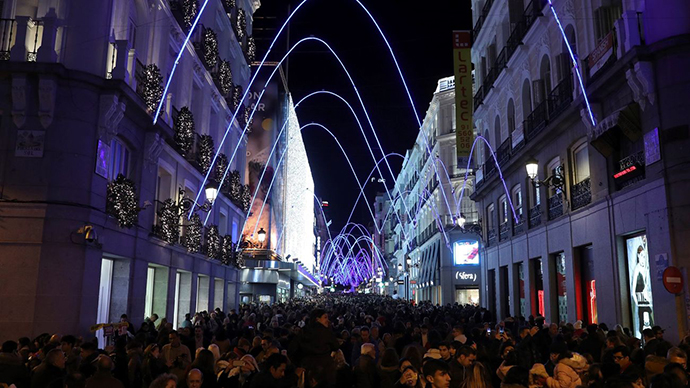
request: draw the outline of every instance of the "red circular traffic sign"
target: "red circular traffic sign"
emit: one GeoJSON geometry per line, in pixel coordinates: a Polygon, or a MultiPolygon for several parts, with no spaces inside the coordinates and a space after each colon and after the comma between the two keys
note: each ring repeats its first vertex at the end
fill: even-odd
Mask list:
{"type": "Polygon", "coordinates": [[[678,268],[673,266],[669,266],[664,270],[663,275],[663,283],[667,291],[673,294],[677,294],[682,292],[683,286],[683,278],[681,272],[678,268]]]}

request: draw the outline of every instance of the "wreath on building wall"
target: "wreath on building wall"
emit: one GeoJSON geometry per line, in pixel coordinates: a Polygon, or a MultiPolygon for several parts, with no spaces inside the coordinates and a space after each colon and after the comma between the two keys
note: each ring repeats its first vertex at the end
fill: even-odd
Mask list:
{"type": "Polygon", "coordinates": [[[198,12],[199,6],[198,0],[183,0],[183,16],[186,27],[191,27],[196,17],[198,12]]]}
{"type": "Polygon", "coordinates": [[[219,55],[217,35],[212,29],[208,28],[204,30],[203,44],[204,50],[204,60],[209,68],[214,68],[218,62],[218,57],[219,55]]]}
{"type": "Polygon", "coordinates": [[[208,135],[201,135],[199,139],[197,158],[197,161],[201,169],[202,173],[206,174],[209,170],[215,151],[214,141],[212,136],[208,135]]]}
{"type": "Polygon", "coordinates": [[[227,174],[225,174],[229,164],[228,159],[226,155],[222,153],[217,156],[214,172],[214,177],[215,181],[219,183],[219,191],[223,192],[230,187],[229,186],[230,176],[227,174]]]}
{"type": "Polygon", "coordinates": [[[193,253],[199,252],[201,247],[202,229],[202,224],[200,218],[198,214],[194,214],[191,218],[186,226],[186,232],[184,236],[184,240],[183,245],[187,250],[188,252],[193,253]]]}
{"type": "Polygon", "coordinates": [[[247,183],[246,185],[242,185],[241,201],[243,211],[248,213],[251,202],[252,196],[250,187],[247,183]]]}
{"type": "Polygon", "coordinates": [[[229,9],[234,9],[236,6],[236,0],[223,0],[223,3],[226,8],[226,9],[231,10],[229,9]]]}
{"type": "Polygon", "coordinates": [[[192,112],[185,106],[180,109],[174,120],[174,139],[177,146],[179,147],[183,154],[187,154],[191,150],[194,141],[195,131],[194,117],[192,112]]]}
{"type": "Polygon", "coordinates": [[[220,259],[222,264],[227,265],[234,265],[234,245],[232,241],[232,236],[228,235],[224,235],[222,239],[221,254],[220,259]]]}
{"type": "Polygon", "coordinates": [[[221,257],[222,249],[222,245],[221,236],[219,235],[218,226],[212,225],[208,227],[206,235],[206,252],[208,257],[211,258],[217,259],[221,257]]]}
{"type": "Polygon", "coordinates": [[[232,80],[233,80],[231,66],[229,61],[221,60],[219,66],[218,73],[218,77],[220,88],[221,93],[224,97],[228,95],[232,90],[232,85],[233,87],[232,80]]]}
{"type": "Polygon", "coordinates": [[[173,244],[178,243],[179,239],[179,228],[180,210],[178,205],[171,199],[166,199],[157,212],[158,218],[158,235],[163,240],[173,244]]]}
{"type": "Polygon", "coordinates": [[[256,54],[256,49],[257,49],[255,40],[253,36],[249,36],[247,39],[247,47],[246,51],[248,63],[249,66],[255,60],[256,54]]]}
{"type": "Polygon", "coordinates": [[[247,129],[246,130],[247,133],[251,133],[253,124],[252,108],[250,107],[245,107],[244,112],[244,122],[247,129]]]}
{"type": "Polygon", "coordinates": [[[242,42],[245,36],[246,32],[247,24],[245,11],[242,9],[238,9],[237,14],[236,28],[237,32],[237,39],[240,44],[242,44],[242,42]]]}
{"type": "Polygon", "coordinates": [[[157,108],[163,94],[163,85],[162,87],[163,79],[160,70],[155,64],[149,64],[144,68],[143,91],[145,103],[148,110],[153,111],[157,108]]]}
{"type": "Polygon", "coordinates": [[[236,205],[241,208],[242,206],[242,190],[241,177],[239,171],[234,170],[230,172],[230,178],[229,185],[230,183],[229,192],[229,196],[231,201],[236,205]]]}
{"type": "Polygon", "coordinates": [[[125,227],[130,228],[137,224],[139,211],[138,200],[135,188],[134,182],[119,173],[115,180],[107,184],[106,205],[106,213],[116,219],[120,227],[125,227]]]}
{"type": "Polygon", "coordinates": [[[242,98],[243,94],[243,89],[241,85],[236,85],[233,89],[233,96],[232,100],[233,104],[233,110],[237,111],[240,105],[240,102],[242,98]]]}

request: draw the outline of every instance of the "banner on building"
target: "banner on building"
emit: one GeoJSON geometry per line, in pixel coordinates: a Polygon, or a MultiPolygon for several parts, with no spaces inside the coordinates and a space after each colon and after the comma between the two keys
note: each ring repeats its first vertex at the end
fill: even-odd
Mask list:
{"type": "Polygon", "coordinates": [[[456,118],[456,143],[458,163],[459,166],[467,165],[474,139],[472,118],[473,112],[472,73],[471,52],[471,36],[470,31],[453,31],[453,45],[455,88],[456,118]]]}

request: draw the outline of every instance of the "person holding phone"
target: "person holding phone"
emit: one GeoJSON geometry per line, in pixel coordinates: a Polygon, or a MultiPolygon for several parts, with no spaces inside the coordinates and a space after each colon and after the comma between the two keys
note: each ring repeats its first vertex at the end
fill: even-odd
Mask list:
{"type": "Polygon", "coordinates": [[[407,365],[404,369],[400,378],[393,387],[396,388],[410,388],[412,387],[417,388],[422,387],[422,383],[419,377],[419,373],[415,367],[411,365],[407,365]]]}

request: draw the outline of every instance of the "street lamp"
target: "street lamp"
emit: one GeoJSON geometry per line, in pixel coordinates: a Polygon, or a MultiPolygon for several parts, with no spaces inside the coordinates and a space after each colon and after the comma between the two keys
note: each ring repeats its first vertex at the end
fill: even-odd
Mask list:
{"type": "Polygon", "coordinates": [[[410,257],[408,256],[406,259],[406,263],[409,267],[410,266],[412,261],[410,257]]]}
{"type": "Polygon", "coordinates": [[[403,270],[403,266],[400,262],[397,267],[399,272],[401,272],[403,270]]]}
{"type": "Polygon", "coordinates": [[[213,203],[217,197],[218,191],[218,184],[213,180],[209,180],[208,183],[205,188],[205,193],[206,197],[209,202],[213,203]]]}
{"type": "Polygon", "coordinates": [[[261,227],[257,234],[258,242],[262,245],[266,238],[266,231],[262,228],[261,227]]]}
{"type": "Polygon", "coordinates": [[[535,187],[539,187],[543,185],[556,189],[557,191],[561,191],[563,188],[565,180],[563,171],[563,167],[559,165],[554,170],[552,175],[543,180],[537,179],[538,172],[539,168],[538,162],[534,159],[529,159],[525,166],[528,176],[535,187]]]}

